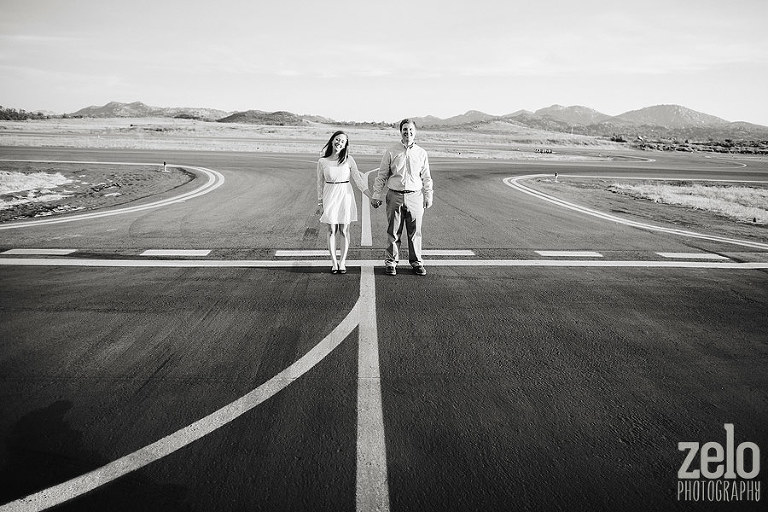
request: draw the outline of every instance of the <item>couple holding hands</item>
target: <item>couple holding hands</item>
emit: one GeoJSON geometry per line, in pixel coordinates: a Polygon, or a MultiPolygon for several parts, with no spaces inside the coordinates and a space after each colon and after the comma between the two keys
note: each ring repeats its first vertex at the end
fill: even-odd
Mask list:
{"type": "Polygon", "coordinates": [[[349,138],[343,131],[335,131],[323,149],[324,153],[317,163],[317,184],[318,202],[322,209],[321,222],[328,225],[328,246],[332,262],[331,273],[346,273],[346,259],[349,246],[349,227],[351,222],[357,221],[357,209],[350,178],[377,209],[382,204],[381,195],[384,187],[388,187],[386,207],[388,243],[385,252],[385,274],[396,275],[402,232],[405,227],[409,244],[409,261],[415,275],[426,275],[422,257],[422,221],[424,210],[433,204],[433,185],[426,151],[414,143],[416,127],[411,119],[403,119],[399,125],[401,140],[385,151],[371,192],[354,159],[349,153],[349,138]],[[341,237],[340,258],[336,255],[336,240],[337,234],[341,237]]]}

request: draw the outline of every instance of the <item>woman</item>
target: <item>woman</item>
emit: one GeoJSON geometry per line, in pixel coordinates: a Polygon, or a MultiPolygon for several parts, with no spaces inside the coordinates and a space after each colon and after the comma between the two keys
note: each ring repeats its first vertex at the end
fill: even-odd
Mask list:
{"type": "Polygon", "coordinates": [[[346,274],[346,259],[349,246],[349,227],[350,223],[357,220],[357,209],[353,191],[350,181],[350,177],[354,180],[356,185],[366,196],[370,197],[368,187],[358,169],[355,161],[349,154],[348,136],[342,131],[336,131],[323,148],[323,157],[318,160],[317,169],[317,182],[318,206],[323,207],[320,222],[328,224],[328,246],[333,265],[331,270],[333,274],[339,273],[346,274]],[[338,232],[341,237],[342,246],[339,260],[336,254],[336,236],[338,232]]]}

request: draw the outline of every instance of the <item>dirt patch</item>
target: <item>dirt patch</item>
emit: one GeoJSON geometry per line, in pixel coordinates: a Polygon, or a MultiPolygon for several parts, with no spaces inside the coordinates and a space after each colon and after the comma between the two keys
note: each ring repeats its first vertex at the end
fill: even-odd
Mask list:
{"type": "Polygon", "coordinates": [[[162,166],[127,166],[103,164],[34,163],[21,162],[0,162],[0,171],[30,175],[41,173],[64,176],[67,182],[52,187],[11,192],[0,195],[0,199],[8,206],[0,211],[0,222],[56,215],[72,212],[84,212],[131,203],[144,198],[164,193],[186,184],[193,180],[195,175],[188,171],[174,167],[169,167],[164,171],[162,166]]]}
{"type": "Polygon", "coordinates": [[[768,226],[737,221],[712,212],[681,206],[659,203],[650,200],[632,197],[609,190],[610,186],[619,183],[631,183],[636,184],[638,180],[566,178],[559,178],[557,182],[550,178],[539,178],[526,181],[525,184],[535,189],[580,206],[588,207],[604,213],[608,213],[622,218],[664,227],[669,227],[761,242],[768,242],[768,226]]]}

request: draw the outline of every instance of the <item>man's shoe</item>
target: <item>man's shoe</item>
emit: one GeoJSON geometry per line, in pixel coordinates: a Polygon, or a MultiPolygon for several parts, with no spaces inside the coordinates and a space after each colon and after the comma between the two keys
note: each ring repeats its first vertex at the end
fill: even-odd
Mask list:
{"type": "Polygon", "coordinates": [[[396,268],[395,266],[387,265],[385,267],[385,274],[388,275],[396,275],[396,268]]]}
{"type": "Polygon", "coordinates": [[[416,275],[423,276],[427,274],[426,270],[423,265],[418,265],[413,267],[413,270],[416,275]]]}

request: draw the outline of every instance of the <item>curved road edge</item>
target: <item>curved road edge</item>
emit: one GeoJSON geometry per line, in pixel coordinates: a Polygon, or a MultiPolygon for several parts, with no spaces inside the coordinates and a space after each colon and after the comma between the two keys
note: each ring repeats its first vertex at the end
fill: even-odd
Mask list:
{"type": "MultiPolygon", "coordinates": [[[[516,177],[509,177],[502,180],[506,185],[521,192],[556,205],[605,220],[642,229],[666,233],[675,235],[708,240],[757,249],[768,250],[768,244],[724,237],[716,235],[709,235],[685,230],[662,227],[621,218],[616,216],[595,210],[569,202],[533,189],[522,184],[521,180],[531,179],[551,176],[547,174],[535,174],[516,177]]],[[[561,175],[566,178],[569,175],[561,175]]]]}
{"type": "MultiPolygon", "coordinates": [[[[19,222],[0,226],[0,230],[27,228],[55,224],[80,221],[116,215],[132,213],[166,206],[196,198],[212,191],[224,184],[225,178],[220,172],[202,167],[192,166],[184,166],[185,169],[190,169],[207,177],[206,183],[191,191],[165,199],[141,205],[113,209],[63,217],[19,222]]],[[[146,164],[116,162],[98,162],[102,164],[129,165],[150,165],[146,164]]],[[[86,164],[91,162],[66,162],[71,163],[86,164]]]]}

